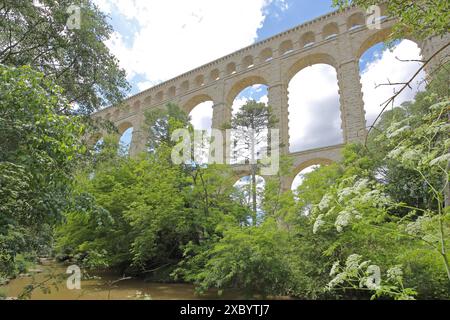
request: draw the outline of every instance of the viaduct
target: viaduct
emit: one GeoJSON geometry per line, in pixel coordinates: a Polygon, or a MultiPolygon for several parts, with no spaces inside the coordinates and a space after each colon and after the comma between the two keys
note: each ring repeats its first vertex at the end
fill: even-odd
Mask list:
{"type": "MultiPolygon", "coordinates": [[[[319,164],[327,164],[340,160],[341,150],[345,143],[360,142],[364,140],[367,133],[362,88],[360,80],[359,60],[363,53],[377,43],[387,40],[392,31],[394,20],[386,17],[382,11],[381,28],[375,29],[366,26],[367,13],[358,7],[350,7],[343,10],[332,12],[267,39],[249,46],[164,82],[125,100],[124,106],[112,106],[97,112],[91,116],[113,122],[121,134],[132,127],[133,133],[130,149],[130,156],[134,156],[146,150],[146,133],[144,127],[144,114],[146,110],[165,107],[170,102],[177,104],[188,114],[199,104],[208,101],[214,101],[212,127],[219,129],[231,119],[233,101],[242,90],[257,83],[268,86],[268,102],[279,121],[277,126],[280,131],[281,154],[290,156],[293,161],[292,174],[283,181],[284,188],[289,189],[296,175],[309,166],[319,164]],[[334,67],[337,73],[340,98],[341,122],[344,144],[293,153],[289,152],[288,86],[291,79],[303,69],[314,64],[326,64],[334,67]]],[[[428,59],[449,41],[449,37],[443,38],[436,37],[425,41],[415,41],[421,50],[424,59],[428,59]]],[[[448,57],[448,51],[436,57],[429,65],[428,70],[439,64],[441,59],[448,57]]],[[[249,173],[242,167],[236,168],[238,176],[244,176],[249,173]]]]}

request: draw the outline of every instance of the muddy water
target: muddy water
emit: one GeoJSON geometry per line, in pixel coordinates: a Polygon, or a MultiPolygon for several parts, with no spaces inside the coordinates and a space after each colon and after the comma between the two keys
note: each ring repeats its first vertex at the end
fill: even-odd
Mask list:
{"type": "Polygon", "coordinates": [[[0,292],[4,294],[8,297],[17,297],[23,293],[26,286],[32,284],[35,286],[41,283],[44,289],[34,289],[31,295],[31,299],[38,300],[119,300],[139,299],[166,300],[187,300],[210,299],[242,299],[245,297],[238,293],[229,292],[220,297],[213,291],[201,296],[196,295],[193,286],[188,284],[168,284],[152,283],[146,282],[141,279],[128,279],[113,283],[118,280],[118,276],[111,273],[98,273],[89,279],[81,278],[81,290],[68,290],[66,283],[67,279],[70,275],[66,274],[66,267],[55,263],[51,263],[44,266],[37,266],[44,272],[32,274],[34,276],[14,279],[8,285],[0,287],[0,292]]]}

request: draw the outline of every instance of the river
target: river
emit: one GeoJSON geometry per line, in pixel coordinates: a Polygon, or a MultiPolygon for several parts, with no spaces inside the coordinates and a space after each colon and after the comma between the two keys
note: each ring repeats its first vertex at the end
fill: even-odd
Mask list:
{"type": "Polygon", "coordinates": [[[66,283],[67,279],[70,275],[66,273],[66,266],[52,262],[45,265],[39,265],[36,268],[43,272],[34,273],[29,277],[21,277],[11,280],[7,286],[0,286],[0,292],[4,294],[8,297],[18,297],[24,290],[27,285],[43,283],[44,290],[38,288],[32,291],[30,298],[34,300],[130,300],[140,299],[163,300],[190,300],[213,299],[245,299],[243,295],[237,292],[227,291],[219,297],[216,291],[211,291],[204,295],[200,296],[195,294],[194,286],[189,284],[167,284],[146,282],[141,279],[128,279],[116,282],[119,277],[110,272],[97,273],[94,277],[81,279],[81,290],[68,290],[66,283]]]}

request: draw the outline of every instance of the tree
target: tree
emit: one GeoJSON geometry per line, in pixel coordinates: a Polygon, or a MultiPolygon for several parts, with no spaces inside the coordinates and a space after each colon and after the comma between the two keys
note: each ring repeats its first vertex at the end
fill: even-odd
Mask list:
{"type": "Polygon", "coordinates": [[[268,138],[269,130],[274,127],[277,121],[271,111],[270,107],[263,103],[258,103],[252,100],[246,103],[232,118],[230,126],[233,134],[234,156],[237,160],[242,160],[246,163],[250,164],[251,170],[251,188],[253,216],[252,220],[255,225],[257,221],[257,175],[260,165],[259,161],[265,147],[268,151],[270,143],[268,138]]]}
{"type": "Polygon", "coordinates": [[[419,39],[423,40],[433,36],[445,36],[450,28],[450,5],[448,1],[444,0],[435,0],[431,1],[421,0],[392,0],[388,1],[382,0],[333,0],[334,6],[345,7],[351,5],[356,5],[365,8],[374,5],[383,6],[387,6],[387,14],[391,17],[397,18],[394,29],[393,38],[398,39],[403,37],[407,34],[411,35],[419,39]]]}
{"type": "Polygon", "coordinates": [[[107,24],[105,15],[89,0],[68,0],[58,1],[52,0],[30,1],[2,0],[0,4],[0,63],[12,66],[29,65],[49,77],[58,85],[63,88],[69,104],[61,106],[60,112],[68,112],[88,115],[93,111],[108,105],[119,105],[128,89],[124,71],[119,68],[117,60],[110,52],[104,42],[111,36],[112,31],[111,26],[107,24]],[[70,17],[77,11],[69,10],[75,6],[80,8],[80,25],[70,29],[70,17]],[[77,109],[67,107],[72,104],[76,104],[77,109]]]}
{"type": "Polygon", "coordinates": [[[2,263],[0,267],[0,274],[10,275],[14,273],[14,261],[17,254],[33,251],[38,251],[49,245],[49,238],[51,234],[51,226],[59,220],[62,212],[70,201],[72,173],[78,159],[85,151],[82,141],[84,126],[79,117],[62,115],[58,112],[63,108],[70,108],[61,88],[55,85],[41,73],[33,71],[30,67],[13,68],[0,65],[0,127],[0,199],[0,259],[2,263]]]}

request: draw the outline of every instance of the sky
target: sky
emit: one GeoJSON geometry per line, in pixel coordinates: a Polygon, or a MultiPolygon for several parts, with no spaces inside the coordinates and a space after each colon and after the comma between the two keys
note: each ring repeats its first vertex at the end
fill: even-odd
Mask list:
{"type": "MultiPolygon", "coordinates": [[[[127,73],[127,77],[132,86],[131,94],[135,94],[152,86],[228,54],[334,10],[331,6],[331,0],[312,1],[307,0],[135,0],[94,0],[101,10],[109,15],[109,21],[115,30],[112,38],[106,43],[127,73]]],[[[341,128],[339,99],[336,72],[332,67],[325,65],[314,65],[303,70],[294,77],[289,85],[290,143],[292,152],[336,144],[343,141],[341,128]]],[[[394,87],[382,87],[375,89],[376,85],[387,81],[400,82],[407,80],[418,68],[418,62],[399,63],[396,58],[407,59],[420,59],[420,51],[413,42],[405,40],[398,43],[392,52],[380,44],[368,50],[360,60],[361,80],[363,88],[367,125],[371,125],[381,109],[380,105],[392,95],[394,87]]],[[[192,122],[197,129],[210,130],[212,113],[212,102],[207,102],[195,108],[191,114],[192,122]]],[[[236,99],[232,109],[235,113],[249,98],[267,103],[267,87],[255,85],[241,93],[236,99]]],[[[417,81],[411,90],[407,90],[397,99],[397,104],[413,99],[416,91],[424,88],[417,81]]],[[[131,136],[130,130],[123,140],[129,140],[131,136]]]]}

